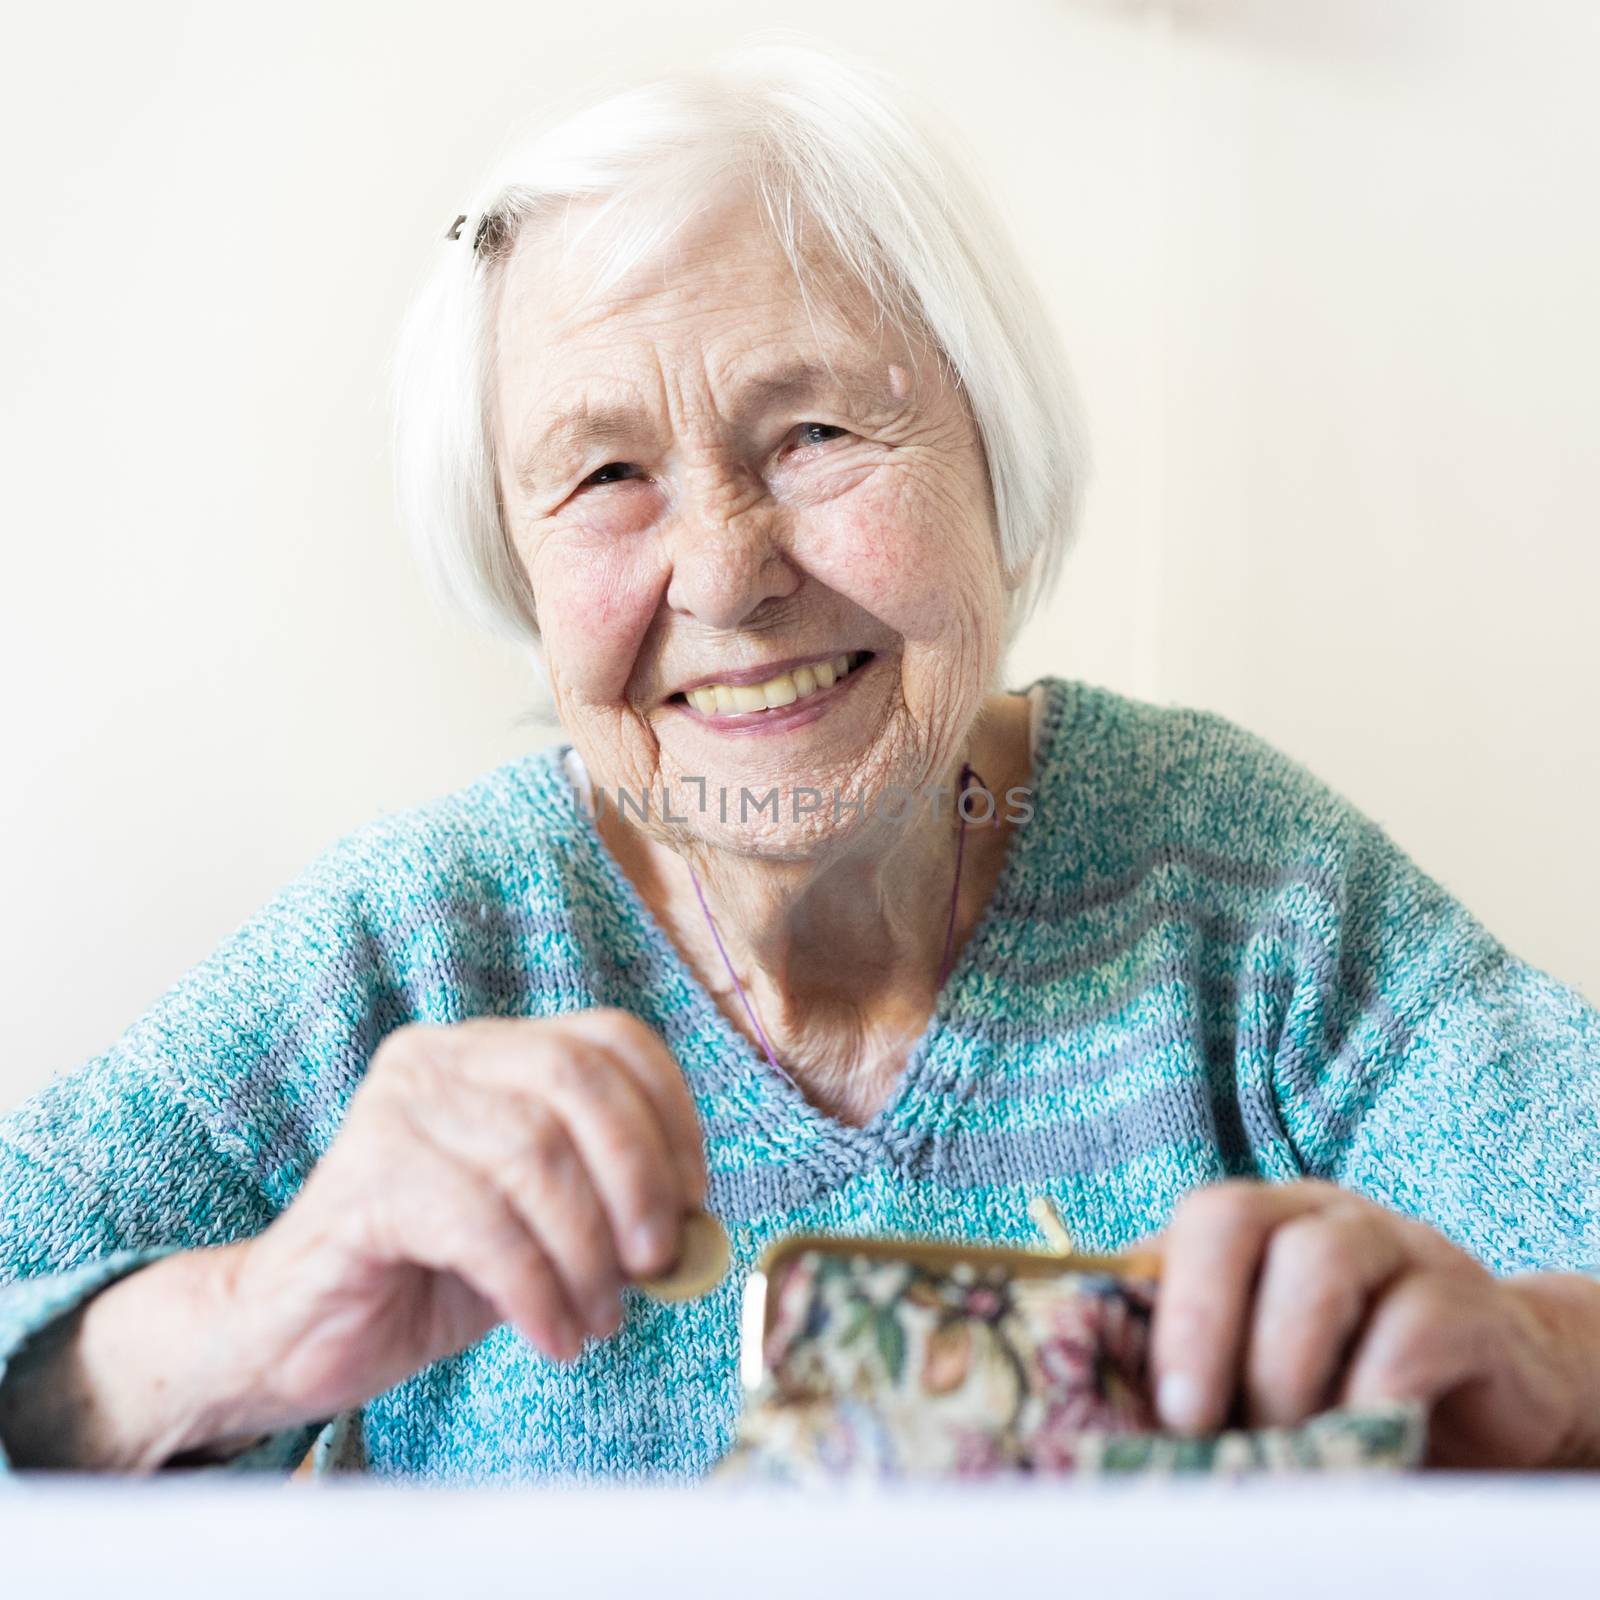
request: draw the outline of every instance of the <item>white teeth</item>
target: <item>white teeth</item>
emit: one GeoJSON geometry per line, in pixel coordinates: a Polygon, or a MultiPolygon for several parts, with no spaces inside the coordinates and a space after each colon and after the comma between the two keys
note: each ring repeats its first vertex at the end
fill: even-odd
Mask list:
{"type": "Polygon", "coordinates": [[[687,692],[686,699],[702,715],[728,715],[785,707],[818,691],[830,688],[850,671],[850,656],[842,654],[829,661],[822,661],[779,674],[759,685],[705,685],[687,692]]]}

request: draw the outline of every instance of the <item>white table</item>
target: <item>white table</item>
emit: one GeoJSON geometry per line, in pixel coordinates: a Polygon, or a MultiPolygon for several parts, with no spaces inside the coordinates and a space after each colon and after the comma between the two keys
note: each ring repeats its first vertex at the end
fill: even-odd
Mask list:
{"type": "Polygon", "coordinates": [[[801,1494],[725,1489],[428,1489],[349,1481],[258,1484],[216,1479],[111,1483],[39,1476],[0,1485],[0,1596],[11,1597],[321,1597],[596,1596],[835,1600],[857,1596],[976,1600],[1086,1596],[1369,1597],[1600,1596],[1600,1478],[1444,1478],[1050,1485],[801,1494]]]}

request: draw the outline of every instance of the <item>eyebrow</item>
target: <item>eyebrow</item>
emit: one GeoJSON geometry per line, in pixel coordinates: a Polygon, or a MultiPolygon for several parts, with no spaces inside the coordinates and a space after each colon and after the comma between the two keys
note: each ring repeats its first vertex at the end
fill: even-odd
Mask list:
{"type": "MultiPolygon", "coordinates": [[[[853,404],[882,404],[890,394],[888,371],[876,365],[793,359],[736,384],[733,411],[740,413],[797,403],[824,393],[843,393],[853,404]]],[[[584,401],[546,415],[518,454],[517,481],[525,490],[538,487],[542,467],[556,453],[574,454],[642,430],[649,420],[649,409],[637,404],[597,404],[584,401]]]]}

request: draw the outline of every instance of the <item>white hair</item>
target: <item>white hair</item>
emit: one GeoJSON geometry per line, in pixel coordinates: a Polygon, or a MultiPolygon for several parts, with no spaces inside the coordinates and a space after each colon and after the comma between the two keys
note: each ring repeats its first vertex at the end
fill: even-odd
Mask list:
{"type": "Polygon", "coordinates": [[[594,290],[603,290],[652,253],[716,186],[731,178],[749,182],[804,291],[808,277],[800,237],[808,218],[889,322],[930,342],[963,390],[984,450],[1002,563],[1019,578],[1007,620],[1007,638],[1053,582],[1076,528],[1088,459],[1087,440],[1069,367],[1052,321],[981,185],[912,108],[905,90],[872,68],[821,49],[765,38],[746,43],[706,64],[636,84],[566,116],[525,142],[483,184],[439,254],[402,325],[392,378],[397,507],[425,570],[437,587],[495,632],[537,645],[532,594],[502,520],[491,432],[492,318],[497,266],[523,231],[561,219],[573,202],[599,202],[592,223],[610,226],[594,290]]]}

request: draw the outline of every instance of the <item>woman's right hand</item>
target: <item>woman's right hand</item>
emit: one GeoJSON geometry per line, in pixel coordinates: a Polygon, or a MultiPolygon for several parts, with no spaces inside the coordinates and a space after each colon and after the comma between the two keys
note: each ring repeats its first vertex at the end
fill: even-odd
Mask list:
{"type": "Polygon", "coordinates": [[[351,1409],[508,1321],[555,1361],[575,1358],[586,1336],[604,1337],[620,1326],[620,1286],[668,1270],[678,1258],[683,1217],[706,1202],[706,1170],[694,1104],[676,1061],[650,1027],[621,1010],[592,1010],[543,1019],[480,1018],[451,1025],[408,1024],[386,1037],[374,1054],[337,1137],[289,1206],[263,1233],[230,1249],[228,1300],[256,1390],[241,1412],[256,1429],[276,1429],[351,1409]]]}

